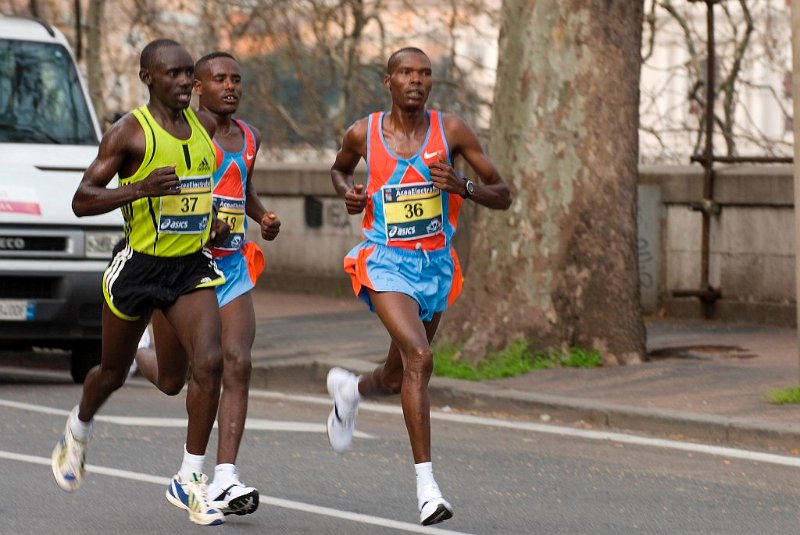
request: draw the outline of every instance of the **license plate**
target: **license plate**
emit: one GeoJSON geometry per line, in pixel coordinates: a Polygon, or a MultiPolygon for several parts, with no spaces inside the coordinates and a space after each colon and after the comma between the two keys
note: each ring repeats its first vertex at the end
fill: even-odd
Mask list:
{"type": "Polygon", "coordinates": [[[21,321],[32,320],[34,316],[34,304],[25,300],[4,300],[0,299],[0,321],[21,321]]]}

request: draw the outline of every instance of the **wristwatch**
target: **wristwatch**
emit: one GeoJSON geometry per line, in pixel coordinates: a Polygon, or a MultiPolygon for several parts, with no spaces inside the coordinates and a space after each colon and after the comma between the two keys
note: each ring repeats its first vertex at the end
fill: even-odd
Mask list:
{"type": "Polygon", "coordinates": [[[474,182],[467,177],[463,175],[465,189],[464,193],[460,195],[465,199],[470,198],[474,193],[475,187],[474,182]]]}

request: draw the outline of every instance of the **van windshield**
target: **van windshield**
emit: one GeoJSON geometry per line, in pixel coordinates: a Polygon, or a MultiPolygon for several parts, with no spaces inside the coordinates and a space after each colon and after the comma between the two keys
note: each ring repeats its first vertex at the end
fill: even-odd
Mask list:
{"type": "Polygon", "coordinates": [[[0,142],[13,143],[34,143],[84,145],[96,145],[98,140],[77,73],[68,51],[62,45],[25,41],[0,39],[0,142]]]}

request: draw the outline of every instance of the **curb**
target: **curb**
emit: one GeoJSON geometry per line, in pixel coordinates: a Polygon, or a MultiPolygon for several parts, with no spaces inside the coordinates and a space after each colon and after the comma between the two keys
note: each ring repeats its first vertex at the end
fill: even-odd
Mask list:
{"type": "MultiPolygon", "coordinates": [[[[796,455],[800,440],[800,424],[763,422],[755,419],[719,416],[680,411],[642,408],[591,400],[497,388],[488,384],[434,376],[428,385],[432,405],[448,406],[459,411],[489,413],[493,412],[522,414],[547,423],[584,426],[616,431],[635,432],[686,441],[700,441],[722,446],[756,448],[777,453],[796,455]]],[[[274,359],[254,361],[251,379],[251,388],[299,391],[326,394],[325,380],[328,370],[335,365],[360,374],[371,372],[376,363],[358,359],[316,356],[287,359],[274,359]]]]}

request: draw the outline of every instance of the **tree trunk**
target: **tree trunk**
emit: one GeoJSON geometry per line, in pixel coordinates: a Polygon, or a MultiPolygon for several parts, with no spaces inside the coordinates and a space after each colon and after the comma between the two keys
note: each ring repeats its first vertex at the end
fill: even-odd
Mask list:
{"type": "Polygon", "coordinates": [[[105,104],[103,96],[103,72],[101,59],[102,53],[102,32],[104,5],[105,0],[90,0],[88,10],[87,47],[86,62],[88,85],[91,98],[100,123],[105,125],[105,104]]]}
{"type": "Polygon", "coordinates": [[[645,349],[645,334],[639,297],[636,239],[636,208],[639,83],[644,0],[504,0],[499,57],[489,153],[514,191],[514,201],[508,213],[478,209],[473,223],[470,262],[463,295],[446,316],[443,335],[460,343],[463,359],[474,362],[493,349],[499,349],[522,337],[531,341],[536,349],[592,348],[600,351],[606,364],[641,362],[645,349]]]}

